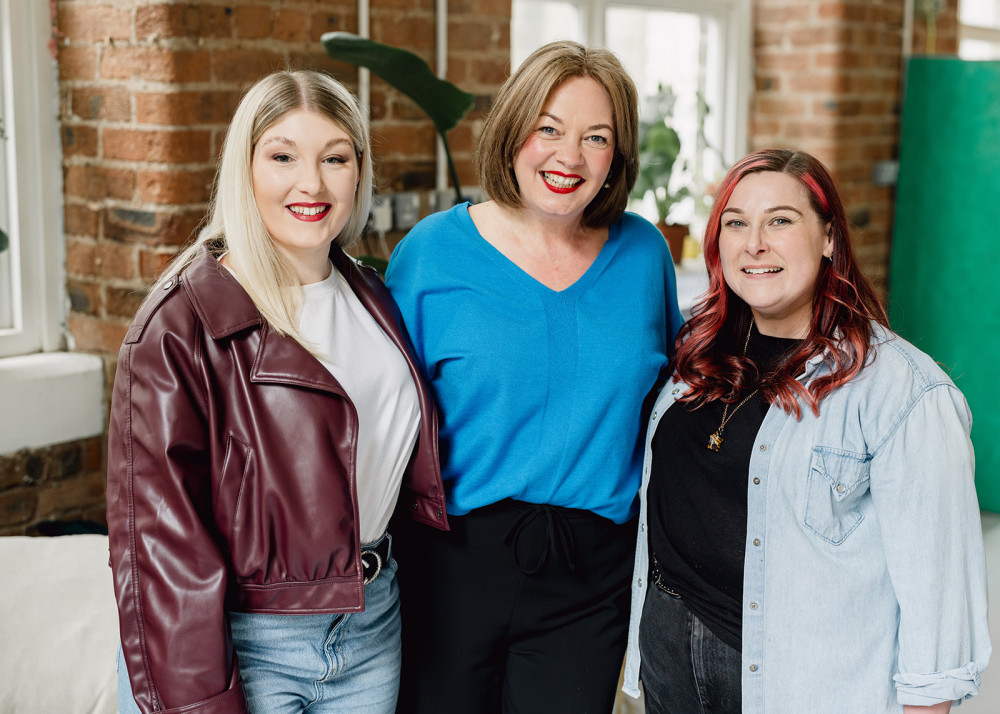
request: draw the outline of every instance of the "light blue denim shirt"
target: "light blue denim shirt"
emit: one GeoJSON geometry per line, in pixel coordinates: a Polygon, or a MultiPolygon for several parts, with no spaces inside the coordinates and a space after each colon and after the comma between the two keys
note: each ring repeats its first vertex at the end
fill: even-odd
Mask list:
{"type": "MultiPolygon", "coordinates": [[[[898,336],[877,328],[876,357],[856,378],[824,398],[818,418],[805,407],[801,421],[772,405],[754,442],[747,483],[748,521],[744,570],[742,684],[744,714],[870,714],[902,712],[903,705],[929,705],[948,700],[959,702],[976,694],[991,652],[987,620],[987,591],[981,524],[974,484],[974,456],[970,440],[971,416],[963,395],[932,359],[898,336]]],[[[640,662],[638,631],[647,586],[648,552],[646,492],[650,477],[651,441],[660,417],[687,388],[683,383],[668,382],[656,400],[647,427],[629,637],[623,692],[637,697],[640,662]]],[[[829,371],[819,356],[810,361],[800,379],[804,384],[829,371]]]]}

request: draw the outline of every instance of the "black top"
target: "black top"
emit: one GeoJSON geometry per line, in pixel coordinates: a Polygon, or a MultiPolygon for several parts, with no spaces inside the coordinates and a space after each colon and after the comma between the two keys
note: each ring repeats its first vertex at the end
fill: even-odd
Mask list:
{"type": "MultiPolygon", "coordinates": [[[[758,431],[770,406],[756,395],[734,413],[735,402],[729,409],[731,416],[724,429],[722,448],[717,452],[708,449],[709,436],[719,428],[725,405],[717,400],[697,410],[676,402],[662,416],[652,440],[651,476],[647,492],[650,550],[659,568],[661,582],[680,594],[685,603],[716,636],[737,650],[741,649],[743,575],[747,521],[747,491],[750,456],[758,431]]],[[[764,375],[789,351],[801,341],[766,336],[753,332],[746,354],[764,375]]]]}

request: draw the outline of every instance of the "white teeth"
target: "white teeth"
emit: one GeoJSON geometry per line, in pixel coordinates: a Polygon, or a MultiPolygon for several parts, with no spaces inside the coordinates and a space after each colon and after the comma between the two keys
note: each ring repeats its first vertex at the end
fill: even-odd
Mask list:
{"type": "Polygon", "coordinates": [[[582,181],[582,178],[577,177],[577,178],[566,177],[546,172],[542,172],[543,177],[546,182],[558,188],[568,188],[576,185],[582,181]]]}
{"type": "Polygon", "coordinates": [[[774,267],[776,268],[744,268],[743,271],[748,274],[752,275],[756,275],[770,273],[776,273],[781,271],[783,269],[774,267]]]}
{"type": "Polygon", "coordinates": [[[324,206],[308,207],[295,205],[291,205],[287,207],[294,213],[306,216],[313,216],[325,212],[328,208],[328,206],[324,206]]]}

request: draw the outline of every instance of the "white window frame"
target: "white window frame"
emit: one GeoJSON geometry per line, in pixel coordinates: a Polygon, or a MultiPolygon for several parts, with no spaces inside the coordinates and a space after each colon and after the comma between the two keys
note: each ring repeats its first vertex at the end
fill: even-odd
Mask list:
{"type": "Polygon", "coordinates": [[[9,253],[13,291],[13,327],[0,328],[0,357],[61,349],[64,341],[62,324],[65,318],[65,289],[62,196],[56,65],[46,46],[51,33],[50,5],[46,1],[0,0],[0,68],[3,72],[2,91],[3,125],[7,139],[0,142],[6,157],[8,175],[0,178],[0,190],[6,191],[8,213],[9,253]]]}
{"type": "MultiPolygon", "coordinates": [[[[721,42],[722,93],[726,111],[718,114],[722,120],[721,143],[718,147],[727,161],[734,161],[746,154],[749,143],[748,133],[750,98],[753,69],[752,38],[752,0],[565,0],[581,9],[586,43],[593,46],[606,46],[605,19],[607,9],[612,6],[637,8],[670,12],[675,11],[709,16],[718,23],[721,42]]],[[[712,106],[712,112],[717,112],[719,108],[712,106]]]]}
{"type": "Polygon", "coordinates": [[[65,253],[57,65],[48,50],[51,27],[50,3],[39,0],[0,0],[0,69],[2,73],[0,110],[6,139],[0,139],[0,151],[4,152],[6,175],[0,176],[0,191],[6,192],[11,274],[13,327],[0,328],[0,405],[0,454],[98,436],[105,428],[103,359],[94,355],[60,351],[66,344],[64,325],[68,303],[66,294],[65,253]]]}
{"type": "Polygon", "coordinates": [[[606,10],[611,6],[621,6],[663,11],[685,12],[711,16],[719,25],[721,44],[724,101],[728,110],[722,114],[722,144],[719,148],[728,161],[733,161],[747,153],[750,97],[753,61],[751,0],[572,0],[585,9],[586,18],[587,44],[604,46],[606,10]]]}

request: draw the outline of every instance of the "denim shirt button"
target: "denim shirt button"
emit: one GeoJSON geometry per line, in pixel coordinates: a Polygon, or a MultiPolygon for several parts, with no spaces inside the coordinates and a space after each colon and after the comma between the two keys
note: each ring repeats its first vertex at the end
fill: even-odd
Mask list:
{"type": "Polygon", "coordinates": [[[761,542],[760,539],[755,538],[753,541],[753,545],[756,546],[760,546],[761,542]]]}
{"type": "Polygon", "coordinates": [[[754,485],[758,485],[760,484],[760,480],[758,477],[754,477],[753,479],[753,483],[754,485]]]}
{"type": "Polygon", "coordinates": [[[749,606],[751,610],[755,610],[758,608],[758,604],[755,602],[751,602],[749,606]]]}
{"type": "Polygon", "coordinates": [[[763,452],[767,450],[767,445],[765,444],[761,444],[759,448],[761,452],[763,452]]]}
{"type": "Polygon", "coordinates": [[[671,393],[674,395],[678,394],[679,392],[679,388],[674,388],[671,393]]]}
{"type": "Polygon", "coordinates": [[[841,494],[845,493],[846,489],[845,485],[841,483],[836,485],[836,491],[840,494],[841,494]]]}
{"type": "Polygon", "coordinates": [[[655,410],[652,414],[652,419],[654,420],[656,419],[658,415],[656,411],[655,410]]]}
{"type": "Polygon", "coordinates": [[[643,582],[641,578],[637,580],[637,586],[641,588],[643,586],[643,582]]]}
{"type": "Polygon", "coordinates": [[[755,672],[758,670],[758,666],[756,664],[752,664],[748,667],[751,672],[755,672]]]}

